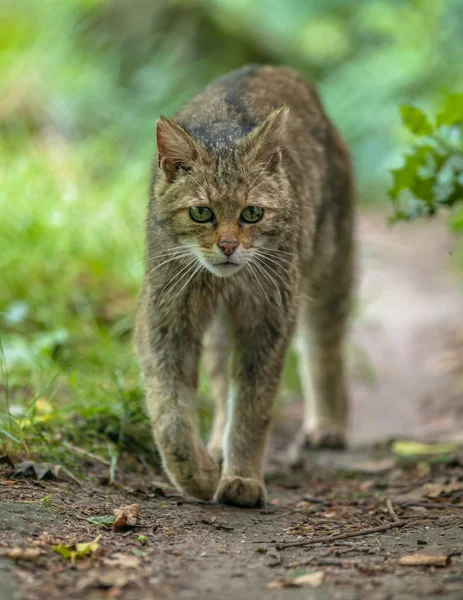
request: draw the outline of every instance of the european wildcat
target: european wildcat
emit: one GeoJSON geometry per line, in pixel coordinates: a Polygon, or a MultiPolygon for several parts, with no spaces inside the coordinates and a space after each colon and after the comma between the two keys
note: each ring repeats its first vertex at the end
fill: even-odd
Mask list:
{"type": "Polygon", "coordinates": [[[196,497],[244,507],[264,505],[263,461],[273,402],[277,394],[286,350],[297,328],[306,415],[293,451],[306,443],[331,446],[344,444],[347,408],[342,342],[345,332],[353,274],[353,186],[349,158],[343,142],[324,113],[315,89],[289,68],[250,65],[217,80],[182,108],[173,121],[162,116],[157,123],[158,162],[155,166],[147,219],[147,270],[136,325],[136,344],[144,375],[148,409],[166,472],[179,489],[196,497]],[[216,413],[208,449],[202,443],[196,426],[195,403],[199,360],[204,340],[205,366],[211,378],[216,402],[216,413]]]}

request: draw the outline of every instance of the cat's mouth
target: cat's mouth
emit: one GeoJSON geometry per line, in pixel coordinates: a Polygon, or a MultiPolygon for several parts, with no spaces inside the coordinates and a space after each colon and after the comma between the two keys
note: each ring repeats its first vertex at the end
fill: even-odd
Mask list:
{"type": "Polygon", "coordinates": [[[239,271],[244,265],[240,263],[230,261],[232,260],[227,260],[219,263],[215,263],[211,265],[211,270],[214,275],[221,277],[227,277],[232,275],[239,271]]]}

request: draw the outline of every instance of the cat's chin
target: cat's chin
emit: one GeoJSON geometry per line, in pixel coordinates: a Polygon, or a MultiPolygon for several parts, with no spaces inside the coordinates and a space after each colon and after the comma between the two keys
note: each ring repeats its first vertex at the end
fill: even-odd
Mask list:
{"type": "Polygon", "coordinates": [[[237,264],[228,262],[226,263],[212,265],[210,264],[207,265],[207,269],[213,274],[218,277],[224,278],[229,277],[236,274],[243,268],[243,264],[237,264]]]}

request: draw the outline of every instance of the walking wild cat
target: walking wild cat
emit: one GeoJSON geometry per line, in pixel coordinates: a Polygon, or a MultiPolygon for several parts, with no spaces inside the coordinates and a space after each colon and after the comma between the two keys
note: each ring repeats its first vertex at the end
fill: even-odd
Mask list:
{"type": "Polygon", "coordinates": [[[173,119],[160,117],[156,128],[158,156],[154,169],[146,227],[146,275],[136,323],[135,340],[146,387],[147,405],[165,470],[179,490],[202,499],[253,508],[264,504],[263,462],[273,403],[277,394],[286,351],[296,333],[305,403],[305,417],[292,449],[294,457],[303,445],[336,446],[343,445],[348,411],[343,347],[353,276],[353,186],[350,163],[344,143],[325,114],[315,89],[290,68],[250,65],[217,80],[186,104],[173,119]],[[210,379],[217,407],[207,450],[199,436],[195,413],[199,359],[204,348],[204,367],[210,379]]]}

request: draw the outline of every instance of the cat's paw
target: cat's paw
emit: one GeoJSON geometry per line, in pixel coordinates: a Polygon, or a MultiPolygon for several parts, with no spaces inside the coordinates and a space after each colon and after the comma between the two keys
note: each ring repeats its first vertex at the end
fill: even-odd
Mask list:
{"type": "Polygon", "coordinates": [[[308,430],[304,428],[300,430],[292,444],[289,446],[287,454],[287,462],[291,465],[296,466],[304,459],[304,450],[317,449],[321,449],[342,450],[346,448],[346,440],[344,430],[337,427],[324,424],[308,430]]]}
{"type": "Polygon", "coordinates": [[[266,492],[263,483],[258,480],[250,478],[244,478],[237,476],[232,476],[221,479],[218,489],[215,495],[215,499],[218,503],[245,508],[260,508],[265,505],[266,497],[266,492]]]}
{"type": "Polygon", "coordinates": [[[176,460],[166,460],[166,456],[164,456],[163,465],[171,480],[180,491],[200,500],[207,501],[212,499],[219,483],[220,473],[220,468],[211,458],[205,451],[194,456],[195,461],[186,461],[180,462],[176,460]]]}
{"type": "Polygon", "coordinates": [[[329,426],[322,426],[312,430],[312,431],[306,433],[304,443],[305,447],[310,448],[324,448],[340,450],[346,447],[345,433],[334,428],[330,428],[329,426]]]}

